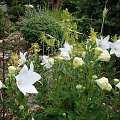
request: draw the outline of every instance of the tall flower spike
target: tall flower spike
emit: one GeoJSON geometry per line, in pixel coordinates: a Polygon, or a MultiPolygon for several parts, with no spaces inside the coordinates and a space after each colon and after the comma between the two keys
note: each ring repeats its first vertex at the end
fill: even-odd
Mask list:
{"type": "Polygon", "coordinates": [[[19,90],[25,95],[27,93],[38,93],[38,92],[34,86],[33,85],[34,83],[40,79],[41,79],[41,77],[38,73],[34,72],[34,67],[32,62],[31,62],[29,71],[28,68],[25,64],[23,67],[20,72],[16,77],[15,75],[16,81],[16,83],[19,90]]]}
{"type": "Polygon", "coordinates": [[[27,52],[24,53],[24,55],[21,51],[20,54],[20,58],[23,65],[26,61],[25,55],[26,57],[27,52]]]}

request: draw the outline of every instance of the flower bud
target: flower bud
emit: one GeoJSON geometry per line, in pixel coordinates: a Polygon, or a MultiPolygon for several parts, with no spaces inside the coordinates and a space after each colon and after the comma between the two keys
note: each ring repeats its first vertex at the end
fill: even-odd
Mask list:
{"type": "Polygon", "coordinates": [[[94,53],[95,51],[95,56],[99,56],[103,51],[101,48],[97,47],[96,46],[94,53]]]}
{"type": "Polygon", "coordinates": [[[20,110],[23,110],[24,108],[23,104],[22,106],[21,104],[19,107],[20,110]]]}
{"type": "Polygon", "coordinates": [[[95,81],[102,90],[111,91],[112,89],[112,87],[109,83],[107,78],[103,77],[99,79],[98,79],[95,81]]]}
{"type": "Polygon", "coordinates": [[[105,7],[103,11],[103,16],[105,19],[107,12],[108,14],[108,9],[105,7]]]}
{"type": "Polygon", "coordinates": [[[8,68],[9,74],[15,74],[16,70],[17,69],[13,66],[9,66],[8,68]]]}
{"type": "Polygon", "coordinates": [[[110,92],[112,89],[112,88],[111,84],[108,84],[105,90],[110,92]]]}
{"type": "Polygon", "coordinates": [[[61,56],[57,56],[56,59],[59,60],[63,60],[65,59],[61,56]]]}
{"type": "Polygon", "coordinates": [[[115,78],[114,81],[114,85],[117,85],[119,83],[119,79],[115,78]]]}
{"type": "Polygon", "coordinates": [[[83,59],[84,58],[86,54],[85,50],[82,54],[83,59]]]}
{"type": "Polygon", "coordinates": [[[53,58],[49,58],[48,61],[52,66],[54,63],[54,59],[53,58]]]}
{"type": "Polygon", "coordinates": [[[63,116],[66,117],[66,113],[63,113],[63,116]]]}
{"type": "Polygon", "coordinates": [[[73,61],[73,64],[74,68],[78,68],[82,66],[84,63],[85,62],[81,59],[83,58],[75,57],[73,61]]]}
{"type": "Polygon", "coordinates": [[[82,85],[78,84],[80,85],[76,85],[76,89],[81,90],[82,89],[82,85]]]}
{"type": "Polygon", "coordinates": [[[98,77],[95,75],[92,76],[93,79],[97,79],[98,77]]]}
{"type": "Polygon", "coordinates": [[[108,51],[106,50],[104,50],[103,53],[102,52],[98,58],[98,60],[102,61],[109,62],[110,58],[110,55],[108,51]]]}

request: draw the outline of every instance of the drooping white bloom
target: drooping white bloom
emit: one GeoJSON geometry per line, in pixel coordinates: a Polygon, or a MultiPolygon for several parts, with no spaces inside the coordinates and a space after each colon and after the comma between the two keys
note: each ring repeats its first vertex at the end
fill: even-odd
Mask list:
{"type": "Polygon", "coordinates": [[[26,58],[25,57],[27,53],[26,51],[24,54],[21,52],[20,53],[20,59],[23,65],[26,61],[26,58]]]}
{"type": "Polygon", "coordinates": [[[111,47],[110,54],[114,54],[118,57],[120,57],[120,40],[117,40],[115,43],[111,43],[111,47]]]}
{"type": "MultiPolygon", "coordinates": [[[[60,56],[61,56],[66,60],[70,60],[70,57],[69,52],[63,51],[61,51],[61,52],[60,56]]],[[[61,49],[59,50],[62,50],[62,47],[61,49]]]]}
{"type": "Polygon", "coordinates": [[[107,50],[103,50],[103,54],[102,52],[98,58],[98,60],[106,62],[109,62],[110,58],[110,55],[108,51],[107,50]]]}
{"type": "Polygon", "coordinates": [[[69,52],[70,54],[73,48],[73,46],[68,44],[66,41],[64,44],[64,48],[59,48],[61,52],[60,55],[60,56],[64,57],[65,60],[70,60],[70,57],[69,52]]]}
{"type": "Polygon", "coordinates": [[[115,86],[118,87],[120,90],[120,82],[115,86]]]}
{"type": "Polygon", "coordinates": [[[34,6],[30,4],[24,6],[27,8],[34,8],[34,6]]]}
{"type": "Polygon", "coordinates": [[[64,44],[64,49],[68,52],[70,53],[73,48],[73,46],[68,44],[66,41],[64,44]]]}
{"type": "Polygon", "coordinates": [[[45,66],[45,68],[49,68],[47,69],[51,68],[54,63],[54,59],[53,58],[49,58],[49,56],[45,56],[45,54],[42,58],[42,63],[40,64],[45,66]]]}
{"type": "Polygon", "coordinates": [[[25,64],[23,67],[20,72],[16,77],[15,75],[16,81],[16,83],[19,90],[25,95],[27,93],[38,93],[38,92],[34,86],[33,85],[34,83],[40,79],[41,79],[41,77],[38,73],[34,72],[34,67],[32,62],[31,62],[29,71],[28,68],[25,64]]]}
{"type": "Polygon", "coordinates": [[[108,78],[102,77],[102,78],[95,80],[95,81],[102,90],[111,91],[112,90],[112,86],[110,84],[108,80],[108,78]]]}
{"type": "Polygon", "coordinates": [[[110,36],[108,34],[108,36],[104,38],[102,36],[101,39],[96,39],[97,47],[101,48],[102,50],[106,50],[110,48],[110,46],[111,42],[109,42],[110,36]]]}

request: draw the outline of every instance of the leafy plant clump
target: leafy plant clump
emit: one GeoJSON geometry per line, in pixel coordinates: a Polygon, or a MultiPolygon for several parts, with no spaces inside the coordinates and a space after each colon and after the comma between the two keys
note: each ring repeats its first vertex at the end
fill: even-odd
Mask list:
{"type": "Polygon", "coordinates": [[[60,26],[56,21],[55,19],[49,16],[44,16],[44,15],[42,16],[33,17],[31,18],[26,20],[23,24],[23,25],[20,30],[21,30],[22,33],[24,38],[25,38],[25,40],[29,42],[29,44],[33,43],[37,41],[39,41],[39,43],[41,42],[41,38],[40,38],[42,33],[45,32],[45,34],[49,35],[57,39],[57,40],[61,40],[62,38],[62,31],[60,26]]]}

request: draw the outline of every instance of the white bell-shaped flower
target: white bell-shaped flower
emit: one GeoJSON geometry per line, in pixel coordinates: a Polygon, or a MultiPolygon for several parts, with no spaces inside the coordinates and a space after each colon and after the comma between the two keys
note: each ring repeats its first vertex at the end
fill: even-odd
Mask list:
{"type": "Polygon", "coordinates": [[[20,52],[20,59],[22,64],[24,64],[26,62],[26,58],[25,57],[27,53],[27,52],[24,53],[20,52]]]}
{"type": "Polygon", "coordinates": [[[120,40],[115,41],[117,42],[111,44],[111,47],[110,54],[114,54],[118,57],[120,57],[120,40]]]}
{"type": "Polygon", "coordinates": [[[41,77],[38,73],[34,72],[34,67],[32,62],[31,62],[29,71],[28,68],[25,64],[23,67],[20,72],[16,77],[15,75],[16,81],[16,83],[19,90],[25,95],[27,93],[38,93],[38,92],[34,86],[33,85],[35,82],[41,79],[41,77]]]}
{"type": "Polygon", "coordinates": [[[101,48],[102,50],[106,50],[110,48],[110,46],[111,42],[109,42],[110,36],[108,34],[108,36],[104,38],[102,36],[101,39],[96,39],[97,47],[101,48]]]}

